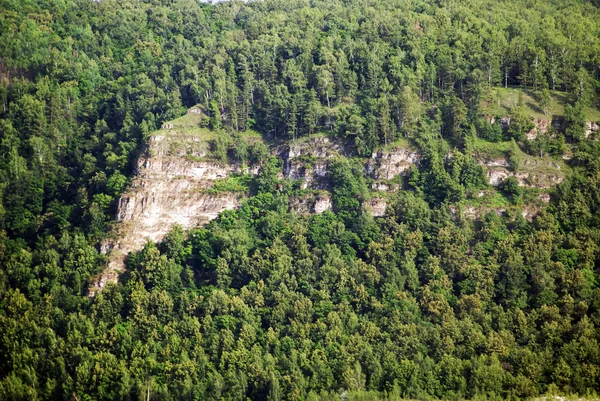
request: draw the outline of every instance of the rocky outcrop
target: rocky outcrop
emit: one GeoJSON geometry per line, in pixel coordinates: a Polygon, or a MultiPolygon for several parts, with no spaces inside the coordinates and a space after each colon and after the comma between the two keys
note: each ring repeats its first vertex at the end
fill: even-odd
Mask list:
{"type": "Polygon", "coordinates": [[[600,137],[600,125],[596,122],[587,121],[585,127],[585,137],[587,138],[591,137],[597,140],[599,135],[600,137]]]}
{"type": "MultiPolygon", "coordinates": [[[[302,189],[328,189],[327,172],[327,166],[330,159],[340,156],[351,157],[355,156],[352,148],[339,141],[335,141],[325,137],[317,137],[305,141],[284,145],[277,150],[277,154],[283,159],[283,177],[303,180],[302,189]]],[[[396,177],[406,174],[412,165],[418,164],[422,156],[417,152],[407,147],[397,147],[384,151],[374,152],[371,157],[364,165],[365,175],[376,180],[376,186],[382,190],[390,190],[389,184],[380,182],[392,180],[396,177]]]]}
{"type": "Polygon", "coordinates": [[[564,172],[561,171],[561,166],[557,163],[551,160],[535,158],[528,158],[523,161],[518,171],[513,171],[509,169],[509,165],[506,159],[502,158],[487,158],[479,157],[478,162],[485,167],[489,184],[493,186],[498,186],[504,182],[508,177],[515,177],[519,183],[519,186],[533,188],[548,188],[553,187],[561,183],[564,179],[564,172]]]}
{"type": "Polygon", "coordinates": [[[408,148],[396,148],[386,151],[373,153],[369,161],[366,166],[365,171],[367,175],[377,180],[390,180],[400,175],[404,175],[409,170],[411,166],[419,163],[421,156],[420,154],[408,148]]]}
{"type": "Polygon", "coordinates": [[[504,182],[508,177],[515,177],[521,187],[538,188],[547,189],[559,185],[564,180],[564,176],[559,174],[547,173],[523,172],[515,172],[505,169],[493,168],[495,169],[488,169],[487,174],[490,186],[498,186],[504,182]]]}
{"type": "MultiPolygon", "coordinates": [[[[534,126],[530,131],[526,133],[526,138],[529,140],[535,140],[538,135],[550,132],[552,127],[558,132],[564,132],[565,126],[565,122],[562,116],[557,117],[551,119],[541,118],[536,118],[532,120],[534,126]]],[[[600,134],[600,122],[590,121],[586,121],[584,128],[585,129],[584,134],[587,139],[591,136],[598,137],[600,134]]],[[[511,117],[505,116],[500,119],[500,123],[504,131],[505,130],[509,130],[512,121],[511,117]]],[[[487,119],[490,124],[494,124],[497,120],[493,117],[488,115],[487,119]]]]}
{"type": "MultiPolygon", "coordinates": [[[[117,222],[113,236],[102,244],[101,251],[107,254],[108,265],[104,272],[95,279],[90,289],[90,296],[108,283],[116,281],[123,270],[125,258],[130,252],[141,250],[147,241],[158,242],[177,224],[185,230],[202,225],[215,218],[223,211],[237,207],[240,202],[240,194],[228,192],[214,193],[208,191],[214,184],[215,180],[225,178],[235,172],[241,172],[240,165],[230,165],[222,166],[209,160],[192,160],[184,156],[178,156],[169,151],[176,139],[162,135],[150,137],[147,153],[138,160],[137,172],[127,192],[120,197],[115,218],[117,222]]],[[[187,143],[193,148],[193,140],[187,143]]]]}
{"type": "Polygon", "coordinates": [[[326,137],[314,137],[306,140],[298,141],[283,145],[275,149],[275,153],[279,155],[283,161],[283,176],[287,178],[301,180],[303,181],[301,187],[304,189],[328,189],[327,172],[327,166],[328,160],[340,156],[348,156],[352,155],[352,150],[347,148],[339,141],[332,141],[326,137]]]}
{"type": "Polygon", "coordinates": [[[316,214],[320,214],[326,211],[331,210],[333,206],[331,196],[327,194],[328,195],[321,194],[315,201],[312,212],[316,214]]]}
{"type": "MultiPolygon", "coordinates": [[[[562,117],[558,117],[554,116],[553,118],[534,118],[532,122],[534,126],[530,131],[526,133],[526,138],[529,140],[535,140],[539,134],[545,134],[551,132],[551,128],[559,132],[564,130],[564,120],[562,117]]],[[[508,130],[512,122],[511,117],[505,116],[500,119],[500,123],[503,130],[508,130]]],[[[492,124],[496,121],[494,117],[488,117],[488,121],[492,124]]]]}
{"type": "MultiPolygon", "coordinates": [[[[115,227],[112,237],[102,244],[101,251],[107,255],[108,265],[104,272],[93,281],[89,291],[91,296],[110,282],[115,282],[124,269],[126,256],[131,252],[141,250],[147,241],[160,242],[176,224],[187,230],[205,224],[219,215],[222,211],[235,208],[240,204],[242,195],[230,192],[216,193],[210,191],[216,180],[225,179],[235,173],[258,174],[258,168],[242,170],[242,166],[233,164],[221,165],[207,158],[208,145],[205,138],[185,134],[185,130],[175,123],[167,123],[161,131],[149,138],[148,150],[138,161],[136,173],[128,190],[119,200],[115,227]]],[[[322,213],[333,208],[328,181],[328,163],[333,157],[354,155],[340,142],[332,141],[325,137],[316,137],[280,146],[274,150],[283,160],[283,177],[302,180],[302,189],[319,190],[316,194],[290,200],[290,207],[298,213],[322,213]]],[[[388,179],[404,172],[419,159],[417,153],[403,148],[374,155],[364,168],[374,177],[388,179]]],[[[376,216],[381,216],[385,212],[386,202],[381,199],[373,199],[365,203],[365,210],[376,216]]],[[[193,111],[186,116],[196,116],[193,111]]]]}
{"type": "Polygon", "coordinates": [[[535,140],[539,134],[546,134],[549,130],[551,125],[551,121],[546,119],[534,119],[534,128],[529,131],[526,135],[527,139],[530,140],[535,140]]]}
{"type": "Polygon", "coordinates": [[[522,217],[531,222],[541,211],[541,206],[532,204],[522,208],[513,207],[508,209],[504,207],[469,206],[465,207],[458,207],[453,205],[449,207],[451,217],[455,222],[458,217],[474,220],[480,219],[489,214],[489,213],[493,213],[500,217],[505,216],[510,212],[513,213],[520,213],[522,217]]]}
{"type": "Polygon", "coordinates": [[[365,201],[363,205],[365,211],[375,217],[379,217],[384,216],[387,206],[387,200],[383,198],[377,197],[365,201]]]}
{"type": "Polygon", "coordinates": [[[290,199],[290,209],[297,213],[306,215],[309,214],[320,214],[326,211],[332,210],[333,206],[331,195],[327,192],[321,192],[317,194],[309,194],[305,196],[297,197],[290,199]]]}
{"type": "MultiPolygon", "coordinates": [[[[211,190],[217,180],[225,179],[235,173],[257,174],[260,168],[247,169],[235,164],[220,165],[208,158],[210,132],[198,132],[191,128],[197,127],[202,117],[201,110],[192,108],[183,118],[165,124],[162,130],[150,137],[147,152],[139,159],[136,174],[128,190],[119,200],[115,227],[112,237],[101,246],[101,251],[107,255],[108,267],[93,283],[90,289],[91,296],[108,283],[116,281],[123,270],[125,258],[130,252],[140,250],[147,241],[158,242],[177,224],[186,230],[205,224],[225,210],[236,208],[240,203],[244,194],[211,190]]],[[[283,159],[283,178],[302,180],[300,186],[308,195],[290,199],[290,208],[301,214],[322,213],[333,208],[328,177],[328,167],[330,160],[336,157],[355,157],[352,147],[323,136],[315,136],[275,147],[272,152],[283,159]]],[[[402,181],[395,178],[405,175],[413,165],[420,163],[421,155],[408,146],[397,146],[376,152],[363,163],[365,175],[372,180],[372,189],[381,193],[363,203],[364,210],[374,216],[384,216],[387,207],[386,192],[393,192],[402,187],[402,181]]],[[[493,186],[499,185],[510,176],[516,177],[520,186],[546,188],[559,184],[565,178],[560,165],[546,159],[526,157],[517,172],[512,172],[505,158],[494,158],[478,155],[476,160],[486,168],[489,182],[493,186]]],[[[480,211],[466,210],[464,216],[476,218],[480,211]]],[[[591,135],[599,129],[597,125],[587,124],[591,135]]],[[[538,122],[539,130],[547,130],[549,126],[538,122]]],[[[502,119],[501,124],[508,126],[511,119],[502,119]]],[[[540,202],[549,201],[545,196],[540,202]]]]}

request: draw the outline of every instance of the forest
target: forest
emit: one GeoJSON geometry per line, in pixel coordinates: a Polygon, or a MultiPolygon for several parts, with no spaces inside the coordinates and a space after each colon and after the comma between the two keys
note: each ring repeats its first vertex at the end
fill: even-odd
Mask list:
{"type": "Polygon", "coordinates": [[[600,141],[587,128],[600,121],[600,5],[597,0],[234,0],[213,4],[187,0],[0,0],[0,400],[307,400],[516,400],[561,395],[594,399],[600,390],[600,141]],[[250,193],[240,207],[188,232],[176,227],[164,239],[130,255],[120,281],[89,297],[89,284],[107,265],[100,245],[113,228],[118,199],[130,183],[149,136],[165,122],[181,116],[192,106],[201,107],[208,117],[201,124],[215,134],[215,159],[236,159],[261,166],[258,175],[243,180],[250,193]],[[519,209],[538,193],[508,178],[493,190],[474,154],[476,146],[503,147],[511,169],[517,169],[523,155],[545,155],[569,166],[565,179],[550,191],[550,202],[530,221],[517,211],[466,218],[452,215],[448,206],[477,196],[478,191],[495,190],[503,201],[519,209]],[[281,177],[282,163],[268,147],[321,135],[346,143],[355,156],[332,159],[327,168],[334,210],[312,215],[298,214],[288,206],[299,185],[281,177]],[[361,165],[375,152],[398,141],[409,141],[424,157],[402,179],[383,216],[373,217],[363,210],[371,188],[361,165]],[[235,139],[244,131],[257,131],[267,146],[247,149],[235,139]],[[535,124],[534,114],[553,122],[548,132],[533,139],[527,135],[535,124]],[[522,93],[505,109],[501,95],[522,93]],[[509,115],[508,128],[499,122],[509,115]]]}

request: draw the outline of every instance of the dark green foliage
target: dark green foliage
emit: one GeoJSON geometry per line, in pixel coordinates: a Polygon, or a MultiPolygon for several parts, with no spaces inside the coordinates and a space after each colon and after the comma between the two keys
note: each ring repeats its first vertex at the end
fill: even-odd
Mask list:
{"type": "MultiPolygon", "coordinates": [[[[599,45],[598,9],[590,2],[456,0],[452,1],[363,1],[346,0],[224,2],[214,5],[195,1],[0,0],[0,400],[216,400],[463,399],[519,399],[555,393],[591,394],[600,391],[600,146],[585,137],[585,108],[597,102],[599,45]],[[176,227],[163,241],[128,256],[126,275],[91,298],[87,297],[89,282],[107,263],[99,251],[113,219],[116,204],[152,131],[199,103],[209,116],[201,123],[215,130],[214,155],[219,161],[262,166],[258,176],[224,184],[220,189],[249,188],[252,197],[206,226],[186,233],[176,227]],[[492,212],[478,221],[452,220],[448,207],[488,185],[471,146],[476,137],[495,143],[514,138],[508,157],[513,170],[519,169],[517,142],[531,154],[558,154],[573,145],[572,172],[552,195],[552,203],[530,223],[518,215],[501,217],[492,212]],[[278,176],[281,166],[263,141],[246,140],[241,131],[252,128],[276,143],[325,131],[346,141],[362,159],[331,159],[328,167],[334,211],[308,217],[289,212],[288,196],[298,189],[278,176]],[[565,132],[526,142],[524,136],[532,127],[522,100],[506,113],[513,118],[506,130],[481,115],[480,105],[490,87],[501,84],[530,87],[539,94],[541,112],[547,112],[548,89],[568,91],[579,100],[565,107],[565,132]],[[385,216],[376,219],[363,212],[369,182],[364,176],[364,158],[406,136],[424,157],[407,179],[408,188],[391,195],[385,216]]],[[[500,188],[517,204],[527,195],[511,177],[500,188]]]]}
{"type": "Polygon", "coordinates": [[[583,110],[584,104],[581,100],[572,105],[565,105],[565,135],[575,141],[579,141],[583,139],[585,128],[585,118],[583,110]]]}
{"type": "Polygon", "coordinates": [[[339,158],[329,163],[328,170],[329,178],[332,188],[332,197],[336,213],[348,224],[351,224],[359,215],[363,198],[366,192],[366,187],[361,166],[356,164],[349,160],[344,158],[339,158]]]}
{"type": "Polygon", "coordinates": [[[491,142],[500,142],[505,140],[505,134],[499,121],[499,118],[495,118],[493,125],[487,120],[483,118],[478,118],[475,122],[476,132],[479,137],[491,142]]]}
{"type": "Polygon", "coordinates": [[[473,156],[468,154],[464,154],[457,150],[454,150],[451,161],[451,174],[454,180],[467,189],[475,189],[484,188],[487,184],[487,180],[483,166],[477,163],[477,162],[473,156]]]}
{"type": "Polygon", "coordinates": [[[565,136],[560,133],[554,132],[550,132],[545,134],[539,133],[533,141],[527,141],[524,150],[530,155],[543,157],[547,155],[559,156],[564,154],[566,150],[566,145],[565,136]]]}
{"type": "Polygon", "coordinates": [[[519,200],[523,192],[519,185],[519,181],[514,177],[510,176],[502,182],[501,187],[502,191],[510,197],[515,202],[519,200]]]}
{"type": "Polygon", "coordinates": [[[508,167],[514,172],[518,170],[521,164],[521,158],[520,149],[513,137],[511,143],[507,151],[506,158],[508,162],[508,167]]]}

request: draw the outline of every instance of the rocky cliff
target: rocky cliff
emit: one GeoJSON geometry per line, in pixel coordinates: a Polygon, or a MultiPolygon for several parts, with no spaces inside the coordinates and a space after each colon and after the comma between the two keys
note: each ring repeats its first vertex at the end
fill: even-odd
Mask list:
{"type": "Polygon", "coordinates": [[[509,167],[509,163],[506,158],[490,157],[480,154],[477,158],[478,162],[485,167],[488,181],[491,186],[498,186],[504,182],[508,177],[512,177],[516,178],[520,187],[547,189],[555,186],[561,183],[565,176],[565,164],[549,158],[525,157],[517,171],[512,171],[509,167]]]}
{"type": "MultiPolygon", "coordinates": [[[[215,133],[197,128],[203,116],[192,109],[187,116],[166,124],[149,138],[147,150],[138,160],[136,173],[128,189],[119,200],[112,236],[102,244],[102,252],[107,253],[108,265],[105,271],[95,279],[90,289],[91,296],[110,281],[116,281],[123,270],[126,254],[142,249],[146,241],[159,242],[176,224],[187,230],[205,224],[216,217],[224,210],[236,208],[247,193],[213,190],[216,183],[238,173],[257,174],[260,167],[249,169],[238,164],[219,164],[209,157],[209,144],[215,133]]],[[[355,157],[353,150],[342,142],[318,135],[277,146],[271,151],[283,161],[282,177],[298,181],[305,194],[290,200],[290,207],[298,213],[304,214],[321,213],[333,207],[328,180],[328,163],[335,157],[355,157]]],[[[369,178],[373,192],[363,206],[365,211],[375,216],[383,216],[387,206],[388,193],[396,190],[403,184],[396,178],[405,174],[421,160],[421,155],[406,143],[373,153],[371,157],[363,160],[365,176],[369,178]]],[[[497,186],[510,176],[516,177],[521,186],[545,189],[559,184],[565,177],[564,164],[548,158],[525,157],[517,172],[511,170],[505,158],[478,152],[475,159],[486,168],[490,186],[497,186]]],[[[464,211],[465,217],[476,217],[481,213],[471,207],[464,211]]],[[[548,124],[539,123],[537,129],[541,132],[547,131],[548,124]]],[[[589,125],[590,136],[597,131],[597,126],[589,125]]]]}
{"type": "MultiPolygon", "coordinates": [[[[160,242],[176,224],[187,230],[205,224],[219,215],[222,211],[237,207],[245,194],[227,191],[221,192],[211,191],[216,182],[238,173],[258,174],[259,168],[245,169],[238,164],[219,164],[208,157],[207,131],[200,135],[192,135],[196,122],[189,114],[185,119],[167,123],[148,140],[147,150],[138,160],[136,173],[127,191],[119,198],[114,231],[110,238],[102,244],[102,252],[107,254],[108,265],[104,272],[95,279],[89,291],[92,296],[109,282],[114,282],[124,269],[126,256],[131,252],[141,250],[147,241],[160,242]]],[[[332,158],[354,156],[351,149],[322,135],[310,138],[279,146],[273,149],[273,153],[283,160],[282,177],[301,181],[300,187],[308,194],[290,200],[290,207],[298,213],[304,214],[321,213],[333,208],[327,176],[327,164],[332,158]]],[[[377,181],[386,181],[405,173],[412,164],[417,163],[420,158],[417,153],[406,148],[398,148],[375,154],[364,164],[366,175],[377,181]]],[[[383,216],[386,206],[386,200],[375,195],[364,204],[365,210],[375,216],[383,216]]]]}
{"type": "MultiPolygon", "coordinates": [[[[136,173],[128,189],[119,200],[115,218],[116,222],[112,235],[102,244],[101,251],[107,255],[108,265],[104,272],[95,279],[90,289],[91,296],[107,283],[116,280],[124,268],[124,261],[129,252],[141,250],[147,241],[158,242],[177,224],[186,230],[202,225],[215,218],[224,210],[232,209],[239,205],[243,193],[210,191],[217,180],[227,178],[233,173],[243,173],[241,165],[231,164],[221,165],[207,158],[208,147],[207,138],[194,134],[193,127],[197,126],[196,118],[187,118],[164,125],[162,129],[149,138],[147,150],[138,160],[136,173]]],[[[256,173],[257,169],[250,171],[247,168],[245,172],[256,173]]]]}

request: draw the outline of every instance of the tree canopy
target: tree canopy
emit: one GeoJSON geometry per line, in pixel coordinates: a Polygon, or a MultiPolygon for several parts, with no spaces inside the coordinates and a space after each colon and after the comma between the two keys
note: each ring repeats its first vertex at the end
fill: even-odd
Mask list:
{"type": "MultiPolygon", "coordinates": [[[[191,0],[0,0],[0,400],[209,400],[458,399],[522,399],[551,393],[591,395],[600,390],[600,145],[587,131],[589,110],[598,110],[600,83],[600,11],[597,3],[580,0],[384,0],[273,0],[206,4],[191,0]],[[92,298],[87,296],[89,280],[106,265],[98,243],[108,234],[118,199],[128,184],[149,134],[195,105],[209,116],[204,123],[218,134],[213,150],[218,160],[259,163],[262,171],[250,182],[251,197],[206,226],[187,233],[176,227],[160,244],[150,244],[128,258],[126,274],[92,298]],[[569,175],[552,193],[550,203],[530,222],[519,211],[467,220],[448,208],[489,187],[473,146],[503,146],[511,172],[523,167],[522,153],[568,159],[569,175]],[[351,147],[357,157],[332,159],[326,167],[334,211],[305,217],[290,210],[288,198],[298,192],[298,184],[277,178],[280,167],[262,144],[230,149],[231,138],[248,129],[257,130],[269,144],[325,133],[351,147]],[[390,196],[386,215],[375,218],[364,211],[371,184],[361,166],[372,153],[406,138],[423,156],[390,196]],[[538,102],[530,104],[521,96],[500,116],[484,114],[498,88],[526,91],[538,102]],[[546,134],[528,139],[533,123],[529,110],[537,109],[556,123],[546,134]],[[553,115],[552,102],[559,98],[564,106],[563,115],[553,115]],[[512,122],[505,128],[499,119],[507,114],[512,122]]],[[[504,180],[497,195],[517,209],[539,193],[521,186],[515,177],[504,180]]]]}

